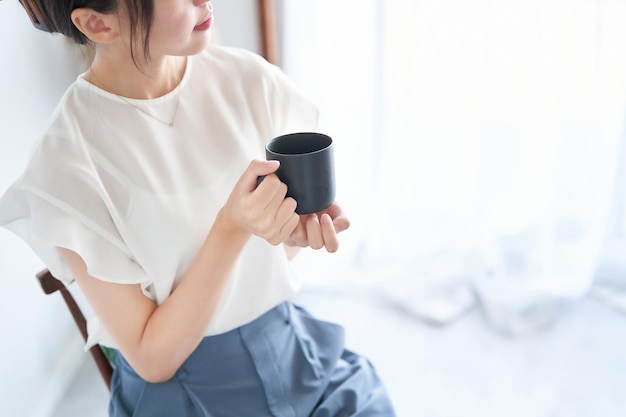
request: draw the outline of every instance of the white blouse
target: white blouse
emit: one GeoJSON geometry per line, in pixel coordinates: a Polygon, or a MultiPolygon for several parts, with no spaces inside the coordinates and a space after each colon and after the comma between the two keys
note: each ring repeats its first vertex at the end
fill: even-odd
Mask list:
{"type": "MultiPolygon", "coordinates": [[[[150,100],[124,100],[91,84],[81,75],[69,88],[54,113],[46,133],[34,148],[25,171],[0,199],[0,224],[23,238],[56,277],[68,284],[74,279],[59,255],[58,247],[70,248],[81,256],[92,276],[110,282],[141,285],[143,292],[158,304],[163,303],[185,274],[236,182],[252,159],[264,159],[264,145],[271,137],[290,132],[315,130],[318,111],[304,98],[280,70],[252,53],[240,49],[211,46],[205,52],[189,58],[180,87],[162,97],[150,100]],[[145,114],[167,121],[176,113],[173,127],[145,114]]],[[[294,294],[301,284],[290,268],[284,250],[253,236],[246,245],[230,277],[216,313],[205,334],[210,335],[226,332],[249,322],[294,294]]],[[[89,320],[89,338],[86,348],[98,343],[116,347],[96,318],[89,320]]]]}

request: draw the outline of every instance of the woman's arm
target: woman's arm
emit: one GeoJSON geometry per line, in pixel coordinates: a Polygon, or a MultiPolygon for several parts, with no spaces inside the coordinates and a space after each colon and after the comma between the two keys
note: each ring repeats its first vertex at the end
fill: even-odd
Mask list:
{"type": "Polygon", "coordinates": [[[215,311],[231,271],[244,246],[253,233],[276,245],[284,241],[297,225],[298,220],[293,199],[285,198],[287,188],[272,173],[279,167],[276,162],[253,161],[237,183],[226,204],[219,212],[213,225],[196,257],[181,282],[164,303],[158,306],[143,294],[139,285],[119,284],[107,282],[90,276],[82,259],[77,253],[61,248],[62,256],[88,301],[124,356],[139,375],[147,381],[158,382],[170,379],[200,343],[215,311]],[[268,175],[262,184],[256,187],[256,178],[262,175],[268,175]]]}
{"type": "Polygon", "coordinates": [[[139,375],[147,381],[158,382],[171,378],[179,367],[199,344],[214,313],[230,270],[247,239],[245,235],[227,233],[216,224],[209,234],[191,267],[179,285],[162,305],[158,306],[143,294],[139,284],[115,284],[91,277],[82,258],[74,252],[62,248],[62,255],[83,293],[124,356],[139,375]]]}

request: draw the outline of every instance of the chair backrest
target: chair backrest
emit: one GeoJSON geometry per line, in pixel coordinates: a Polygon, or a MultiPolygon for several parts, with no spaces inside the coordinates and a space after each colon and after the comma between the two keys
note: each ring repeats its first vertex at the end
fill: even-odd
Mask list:
{"type": "Polygon", "coordinates": [[[260,32],[261,48],[261,53],[268,62],[279,66],[278,28],[277,30],[275,0],[258,0],[258,11],[260,32]]]}
{"type": "MultiPolygon", "coordinates": [[[[87,341],[87,325],[85,317],[76,301],[71,293],[61,281],[56,278],[47,269],[40,272],[36,275],[45,294],[51,294],[59,291],[61,294],[84,340],[87,341]]],[[[102,377],[109,390],[113,369],[102,349],[100,345],[96,345],[90,348],[90,353],[95,362],[102,377]]]]}

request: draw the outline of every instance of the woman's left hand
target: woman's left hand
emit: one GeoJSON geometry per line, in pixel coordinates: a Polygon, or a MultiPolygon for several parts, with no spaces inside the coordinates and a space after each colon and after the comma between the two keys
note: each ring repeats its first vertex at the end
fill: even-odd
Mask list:
{"type": "Polygon", "coordinates": [[[328,252],[333,253],[338,250],[339,244],[337,234],[349,228],[351,222],[345,217],[341,208],[337,203],[333,203],[330,207],[318,213],[306,215],[300,215],[300,222],[284,243],[289,246],[310,247],[317,250],[325,247],[328,252]]]}

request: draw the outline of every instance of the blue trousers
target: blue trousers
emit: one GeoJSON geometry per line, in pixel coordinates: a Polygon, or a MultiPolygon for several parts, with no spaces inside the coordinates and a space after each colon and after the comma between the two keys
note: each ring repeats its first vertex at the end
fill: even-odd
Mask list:
{"type": "Polygon", "coordinates": [[[170,380],[160,383],[148,383],[136,374],[125,359],[117,352],[114,372],[111,386],[110,417],[336,417],[352,416],[365,417],[394,417],[395,413],[385,389],[371,364],[364,358],[344,348],[344,331],[340,326],[316,319],[299,307],[286,301],[248,324],[226,333],[205,338],[170,380]]]}

